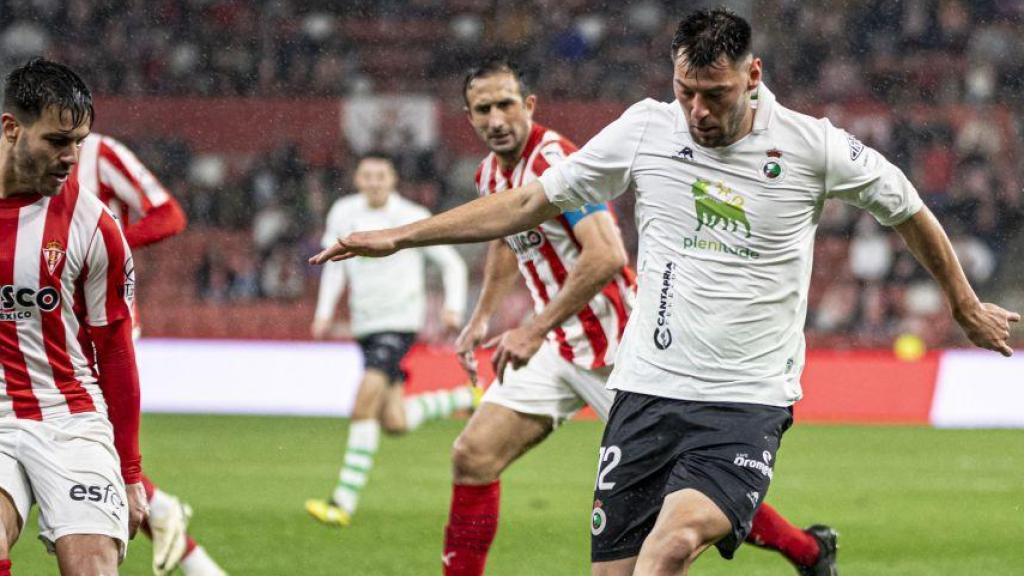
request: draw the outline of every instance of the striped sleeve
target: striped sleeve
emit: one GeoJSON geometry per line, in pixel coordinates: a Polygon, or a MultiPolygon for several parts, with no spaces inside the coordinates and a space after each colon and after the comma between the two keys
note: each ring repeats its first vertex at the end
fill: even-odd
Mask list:
{"type": "Polygon", "coordinates": [[[84,273],[83,294],[86,306],[86,320],[89,325],[95,327],[104,326],[121,319],[130,317],[135,287],[134,265],[130,250],[119,225],[109,210],[104,208],[99,218],[96,231],[89,246],[84,273]]]}
{"type": "Polygon", "coordinates": [[[98,177],[101,185],[109,189],[118,199],[130,207],[134,214],[143,216],[152,208],[163,205],[170,199],[170,195],[148,168],[125,146],[116,140],[105,136],[101,141],[98,152],[98,177]]]}

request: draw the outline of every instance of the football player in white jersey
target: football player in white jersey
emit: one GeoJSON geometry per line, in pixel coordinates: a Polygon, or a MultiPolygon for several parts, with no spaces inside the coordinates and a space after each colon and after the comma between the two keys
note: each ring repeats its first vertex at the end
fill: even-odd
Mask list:
{"type": "MultiPolygon", "coordinates": [[[[1020,316],[977,298],[956,258],[946,234],[901,171],[876,152],[829,123],[782,107],[761,80],[762,61],[751,53],[751,25],[732,12],[721,10],[694,12],[681,21],[672,43],[674,102],[638,102],[572,156],[529,185],[482,198],[425,221],[393,229],[353,234],[312,259],[316,262],[360,256],[384,256],[408,247],[487,240],[529,229],[565,211],[633,191],[637,199],[639,294],[609,384],[617,392],[603,440],[591,522],[593,575],[684,575],[696,558],[712,544],[728,559],[749,533],[753,517],[769,486],[782,434],[791,425],[791,405],[799,399],[804,355],[803,333],[814,234],[822,203],[834,198],[869,211],[880,223],[894,228],[943,289],[955,319],[975,345],[1010,356],[1010,327],[1020,316]]],[[[506,355],[514,366],[523,362],[529,350],[506,338],[506,355]]]]}
{"type": "MultiPolygon", "coordinates": [[[[407,252],[385,260],[363,259],[327,266],[322,274],[317,309],[311,329],[314,338],[323,339],[329,336],[341,297],[347,286],[351,326],[342,331],[355,337],[363,353],[365,370],[355,399],[343,463],[333,492],[328,499],[310,499],[305,504],[306,511],[321,523],[347,526],[356,510],[361,490],[366,486],[377,450],[381,428],[387,433],[400,434],[414,430],[425,421],[448,416],[454,411],[471,408],[478,398],[473,387],[467,386],[403,397],[405,373],[401,363],[424,325],[426,308],[424,262],[428,260],[440,267],[445,294],[442,322],[451,333],[457,330],[464,314],[467,278],[465,264],[455,250],[447,245],[407,252]]],[[[360,158],[354,176],[354,184],[359,193],[338,198],[329,212],[322,244],[329,246],[353,231],[405,224],[429,217],[430,211],[396,193],[397,175],[393,162],[386,154],[371,152],[360,158]]]]}
{"type": "MultiPolygon", "coordinates": [[[[445,573],[455,576],[481,576],[500,513],[499,475],[507,466],[545,438],[555,426],[587,403],[604,422],[615,394],[605,387],[610,365],[631,307],[635,280],[626,263],[620,234],[607,204],[594,204],[563,214],[531,230],[490,242],[482,291],[476,309],[458,341],[457,350],[464,367],[476,379],[475,348],[484,342],[490,318],[519,274],[534,297],[537,316],[507,334],[507,338],[532,353],[526,367],[504,373],[503,383],[489,387],[482,406],[456,441],[453,456],[453,493],[443,556],[445,573]]],[[[536,102],[514,63],[496,58],[473,69],[463,82],[468,119],[491,153],[482,160],[475,179],[479,194],[487,195],[530,182],[577,150],[573,142],[532,120],[536,102]]],[[[760,507],[748,540],[782,553],[798,567],[834,564],[834,534],[801,531],[766,504],[760,507]]]]}

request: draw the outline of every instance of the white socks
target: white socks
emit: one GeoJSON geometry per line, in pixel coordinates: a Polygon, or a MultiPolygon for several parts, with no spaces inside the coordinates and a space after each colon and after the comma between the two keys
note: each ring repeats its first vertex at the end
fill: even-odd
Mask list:
{"type": "Polygon", "coordinates": [[[332,497],[335,503],[351,514],[355,512],[358,503],[359,493],[366,484],[369,473],[373,465],[373,459],[378,449],[380,434],[380,425],[375,419],[353,420],[350,425],[346,452],[343,465],[339,474],[339,480],[332,497]]]}

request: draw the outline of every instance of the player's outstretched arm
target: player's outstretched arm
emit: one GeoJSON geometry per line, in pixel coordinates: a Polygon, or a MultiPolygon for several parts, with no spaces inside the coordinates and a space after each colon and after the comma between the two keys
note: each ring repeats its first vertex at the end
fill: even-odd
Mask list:
{"type": "Polygon", "coordinates": [[[349,259],[357,256],[384,257],[403,249],[432,245],[445,244],[470,243],[494,239],[529,229],[559,214],[560,210],[549,202],[540,183],[535,181],[523,187],[501,192],[469,202],[453,209],[429,218],[403,226],[391,229],[354,233],[339,239],[337,244],[324,250],[309,260],[313,264],[349,259]]]}
{"type": "Polygon", "coordinates": [[[913,216],[895,227],[915,257],[936,279],[946,296],[956,320],[973,343],[979,347],[999,352],[1005,356],[1011,356],[1013,351],[1008,342],[1010,335],[1011,323],[1019,322],[1021,315],[1006,310],[994,304],[981,302],[970,285],[947,236],[940,224],[928,208],[924,207],[913,216]]]}

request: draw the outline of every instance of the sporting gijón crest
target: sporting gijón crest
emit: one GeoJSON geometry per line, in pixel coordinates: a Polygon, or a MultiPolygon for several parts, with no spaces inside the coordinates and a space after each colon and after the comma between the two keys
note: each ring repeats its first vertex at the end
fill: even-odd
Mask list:
{"type": "Polygon", "coordinates": [[[42,251],[43,258],[46,263],[49,274],[53,275],[55,271],[65,255],[65,251],[61,243],[57,241],[51,241],[46,244],[42,251]]]}

